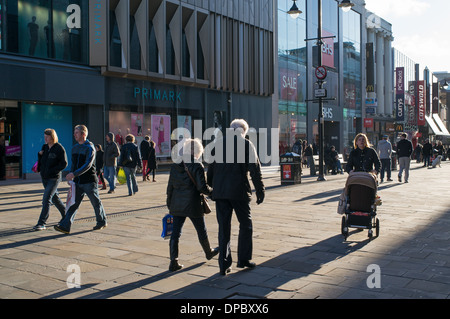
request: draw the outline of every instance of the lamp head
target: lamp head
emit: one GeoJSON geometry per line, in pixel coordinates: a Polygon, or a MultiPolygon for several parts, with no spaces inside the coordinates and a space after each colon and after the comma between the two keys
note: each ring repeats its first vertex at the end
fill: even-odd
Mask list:
{"type": "Polygon", "coordinates": [[[287,13],[294,19],[296,19],[302,12],[303,11],[299,10],[296,4],[296,0],[293,0],[293,4],[289,11],[287,13]]]}
{"type": "Polygon", "coordinates": [[[351,10],[351,9],[355,4],[349,0],[342,0],[340,4],[339,3],[339,7],[341,7],[344,12],[347,12],[351,10]]]}

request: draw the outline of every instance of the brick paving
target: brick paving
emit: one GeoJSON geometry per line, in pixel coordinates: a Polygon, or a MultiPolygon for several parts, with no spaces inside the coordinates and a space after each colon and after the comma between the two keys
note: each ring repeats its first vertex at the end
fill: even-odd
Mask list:
{"type": "MultiPolygon", "coordinates": [[[[101,191],[101,197],[108,216],[108,227],[100,231],[91,231],[95,223],[93,210],[87,197],[82,204],[70,235],[60,234],[51,228],[59,219],[55,208],[51,208],[48,230],[38,232],[30,231],[39,217],[43,186],[37,181],[0,182],[0,298],[38,299],[42,298],[69,299],[83,298],[92,299],[118,298],[123,299],[223,299],[246,298],[291,299],[372,299],[415,298],[448,299],[450,295],[450,178],[450,163],[444,161],[441,168],[427,169],[413,162],[409,184],[399,183],[393,171],[394,181],[381,184],[378,191],[384,202],[378,211],[380,222],[380,236],[370,241],[366,231],[357,232],[352,230],[346,242],[340,232],[341,216],[336,213],[337,200],[345,182],[346,175],[327,176],[327,181],[319,182],[305,174],[300,185],[280,186],[279,171],[265,167],[263,176],[267,189],[265,202],[261,205],[251,204],[254,224],[254,257],[257,267],[251,271],[235,268],[238,225],[234,216],[232,232],[233,271],[227,276],[220,276],[216,258],[210,261],[205,259],[192,224],[186,221],[180,245],[180,259],[185,269],[174,273],[168,271],[168,241],[161,239],[161,219],[167,211],[165,205],[165,192],[168,175],[164,172],[157,174],[157,183],[139,182],[139,193],[128,198],[126,185],[119,186],[115,195],[101,191]],[[68,288],[68,265],[78,265],[80,270],[81,288],[68,288]],[[367,280],[373,273],[368,271],[368,265],[377,264],[380,270],[380,288],[368,288],[367,280]]],[[[217,243],[217,222],[213,211],[206,219],[211,244],[217,243]]],[[[61,196],[65,199],[68,187],[61,183],[61,196]]]]}

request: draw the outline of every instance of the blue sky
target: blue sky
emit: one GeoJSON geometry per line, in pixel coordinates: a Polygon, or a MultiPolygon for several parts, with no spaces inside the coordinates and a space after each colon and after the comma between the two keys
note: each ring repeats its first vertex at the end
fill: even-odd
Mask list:
{"type": "Polygon", "coordinates": [[[422,70],[426,66],[433,72],[446,71],[450,72],[450,40],[448,36],[448,24],[450,17],[450,0],[365,0],[367,9],[392,24],[392,27],[394,39],[393,46],[419,64],[422,70]]]}

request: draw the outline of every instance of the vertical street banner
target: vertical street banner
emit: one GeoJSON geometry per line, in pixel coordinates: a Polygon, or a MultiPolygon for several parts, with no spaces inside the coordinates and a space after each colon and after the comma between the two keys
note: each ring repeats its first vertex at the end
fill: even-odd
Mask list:
{"type": "Polygon", "coordinates": [[[322,65],[325,66],[329,67],[334,68],[334,38],[331,38],[335,35],[325,30],[322,30],[322,36],[325,37],[331,37],[323,39],[322,52],[322,65]]]}
{"type": "Polygon", "coordinates": [[[432,113],[438,113],[439,111],[439,83],[437,82],[432,84],[432,113]]]}
{"type": "Polygon", "coordinates": [[[418,126],[424,126],[426,123],[425,114],[426,116],[426,93],[425,82],[423,81],[417,81],[417,91],[416,95],[417,97],[416,101],[417,109],[417,122],[418,126]]]}
{"type": "Polygon", "coordinates": [[[374,92],[375,79],[374,74],[374,48],[373,43],[366,43],[366,66],[367,64],[366,71],[367,82],[366,91],[367,93],[371,93],[374,92]]]}
{"type": "Polygon", "coordinates": [[[404,67],[397,67],[396,70],[396,121],[399,122],[403,122],[405,119],[405,93],[404,72],[404,67]]]}

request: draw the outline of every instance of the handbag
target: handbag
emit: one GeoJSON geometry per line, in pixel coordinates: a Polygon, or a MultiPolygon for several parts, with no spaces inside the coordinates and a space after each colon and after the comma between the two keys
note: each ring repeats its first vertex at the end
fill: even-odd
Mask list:
{"type": "Polygon", "coordinates": [[[165,239],[171,238],[170,237],[173,231],[173,217],[171,214],[167,214],[163,217],[162,221],[162,225],[163,227],[161,237],[165,239]]]}
{"type": "MultiPolygon", "coordinates": [[[[204,214],[208,214],[212,212],[212,210],[206,197],[204,194],[200,193],[200,196],[202,203],[203,210],[204,214]]],[[[193,183],[195,186],[196,188],[197,186],[197,185],[194,179],[190,173],[185,163],[183,163],[184,165],[185,170],[193,183]]]]}

